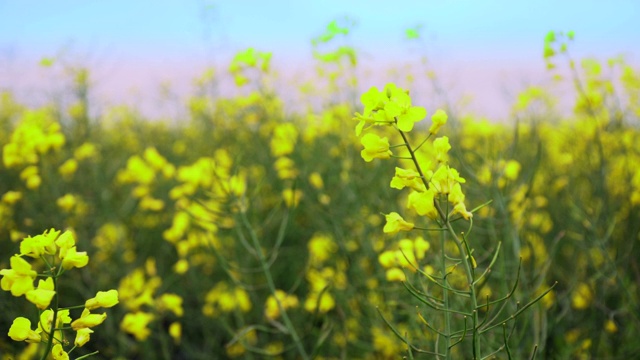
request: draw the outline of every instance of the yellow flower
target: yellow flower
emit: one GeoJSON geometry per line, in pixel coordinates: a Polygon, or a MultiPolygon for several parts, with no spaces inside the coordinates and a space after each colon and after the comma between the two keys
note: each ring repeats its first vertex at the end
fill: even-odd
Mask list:
{"type": "Polygon", "coordinates": [[[399,282],[406,281],[406,276],[403,271],[400,268],[395,267],[388,269],[386,272],[386,277],[387,281],[397,281],[399,282]]]}
{"type": "Polygon", "coordinates": [[[85,308],[89,310],[93,310],[101,307],[105,308],[109,308],[114,306],[119,303],[118,294],[118,290],[113,289],[106,291],[98,291],[95,297],[90,299],[86,300],[85,304],[85,308]]]}
{"type": "Polygon", "coordinates": [[[313,313],[317,312],[321,313],[325,313],[329,311],[335,307],[335,301],[332,295],[327,291],[321,292],[311,291],[305,301],[304,307],[306,311],[313,313]]]}
{"type": "Polygon", "coordinates": [[[39,333],[31,329],[31,323],[29,319],[22,317],[17,317],[13,322],[10,328],[8,333],[9,337],[15,341],[25,341],[29,343],[37,343],[41,341],[41,337],[39,333]]]}
{"type": "Polygon", "coordinates": [[[94,157],[97,155],[97,150],[95,145],[89,142],[85,142],[87,143],[84,143],[76,149],[74,151],[74,156],[78,161],[94,157]]]}
{"type": "Polygon", "coordinates": [[[418,172],[412,169],[404,169],[397,167],[395,169],[395,175],[392,179],[390,185],[391,188],[402,189],[405,187],[409,187],[417,191],[425,191],[425,186],[418,172]]]}
{"type": "Polygon", "coordinates": [[[321,175],[317,172],[314,172],[309,175],[309,182],[314,188],[318,189],[322,189],[324,186],[323,180],[321,175]]]}
{"type": "MultiPolygon", "coordinates": [[[[55,241],[55,245],[56,245],[62,250],[63,249],[67,250],[72,247],[75,246],[75,238],[72,232],[68,230],[67,230],[58,237],[55,241]]],[[[63,255],[60,256],[64,256],[64,253],[63,255]]]]}
{"type": "Polygon", "coordinates": [[[145,210],[157,211],[161,211],[164,207],[165,206],[164,201],[160,199],[156,199],[149,195],[145,195],[141,200],[139,204],[140,209],[145,210]]]}
{"type": "Polygon", "coordinates": [[[58,168],[58,172],[61,174],[64,179],[68,179],[77,171],[78,167],[78,162],[77,160],[72,158],[66,161],[58,168]]]}
{"type": "Polygon", "coordinates": [[[159,311],[167,310],[172,311],[175,315],[179,317],[183,316],[184,311],[182,306],[183,300],[179,295],[169,293],[165,293],[158,298],[156,305],[159,311]]]}
{"type": "Polygon", "coordinates": [[[294,179],[298,175],[298,171],[295,167],[295,162],[291,159],[287,157],[280,157],[274,162],[274,167],[276,170],[280,179],[294,179]]]}
{"type": "Polygon", "coordinates": [[[64,351],[62,345],[60,344],[55,344],[51,352],[54,360],[69,360],[69,356],[67,352],[64,351]]]}
{"type": "Polygon", "coordinates": [[[2,197],[2,202],[11,205],[15,204],[17,202],[22,199],[22,193],[18,191],[7,191],[2,197]]]}
{"type": "Polygon", "coordinates": [[[327,260],[334,254],[337,249],[337,245],[329,236],[322,234],[315,234],[309,241],[307,245],[310,257],[310,261],[314,264],[320,264],[327,260]]]}
{"type": "Polygon", "coordinates": [[[147,326],[155,318],[153,314],[142,312],[138,312],[134,313],[127,313],[124,317],[119,327],[124,331],[131,334],[139,341],[144,341],[150,336],[151,332],[147,326]]]}
{"type": "Polygon", "coordinates": [[[107,315],[106,313],[100,314],[91,314],[89,310],[85,308],[82,313],[80,318],[75,320],[71,323],[71,327],[76,331],[83,328],[89,328],[94,327],[101,324],[106,319],[107,315]]]}
{"type": "Polygon", "coordinates": [[[284,189],[282,193],[282,196],[287,207],[297,207],[301,198],[303,194],[301,190],[284,189]]]}
{"type": "Polygon", "coordinates": [[[572,294],[571,301],[573,308],[580,310],[583,310],[590,306],[592,301],[593,295],[591,288],[587,284],[583,283],[579,283],[577,287],[574,290],[572,294]]]}
{"type": "Polygon", "coordinates": [[[378,262],[385,268],[389,268],[394,266],[397,265],[397,258],[395,252],[396,251],[383,251],[378,257],[378,262]]]}
{"type": "Polygon", "coordinates": [[[605,323],[605,331],[607,331],[609,333],[616,333],[618,330],[618,328],[616,324],[612,319],[608,319],[605,323]]]}
{"type": "Polygon", "coordinates": [[[27,189],[37,189],[40,185],[42,180],[38,172],[38,168],[35,166],[27,166],[20,174],[20,178],[25,181],[27,189]]]}
{"type": "Polygon", "coordinates": [[[276,126],[274,130],[273,136],[270,144],[271,152],[273,156],[280,156],[287,155],[293,152],[298,135],[298,132],[294,124],[290,123],[284,123],[276,126]]]}
{"type": "Polygon", "coordinates": [[[449,194],[448,195],[448,200],[453,204],[463,203],[465,199],[465,196],[462,191],[461,186],[459,183],[454,183],[450,190],[449,194]]]}
{"type": "MultiPolygon", "coordinates": [[[[42,341],[45,341],[49,339],[49,335],[51,331],[53,320],[53,310],[47,309],[42,312],[39,319],[37,332],[42,333],[43,337],[42,341]]],[[[57,315],[56,322],[56,328],[62,328],[65,324],[69,324],[72,320],[69,315],[69,311],[67,308],[63,310],[59,310],[57,315]]],[[[57,330],[54,337],[57,339],[62,339],[61,330],[57,330]]]]}
{"type": "Polygon", "coordinates": [[[423,216],[427,216],[432,219],[436,219],[438,217],[438,213],[434,203],[435,193],[431,188],[429,190],[422,192],[413,191],[408,198],[408,202],[407,207],[415,210],[419,215],[423,216]]]}
{"type": "Polygon", "coordinates": [[[449,194],[453,185],[457,182],[465,184],[466,180],[460,176],[457,170],[448,166],[443,165],[438,168],[431,178],[431,183],[437,193],[442,194],[449,194]]]}
{"type": "Polygon", "coordinates": [[[448,117],[446,113],[443,110],[439,109],[431,116],[432,124],[429,130],[430,134],[431,134],[435,135],[439,130],[442,126],[446,124],[448,117]]]}
{"type": "Polygon", "coordinates": [[[372,133],[366,133],[361,139],[361,143],[364,147],[364,150],[361,151],[361,155],[363,159],[367,162],[371,162],[374,158],[387,159],[393,154],[389,149],[390,147],[389,142],[387,137],[381,138],[377,135],[372,133]]]}
{"type": "Polygon", "coordinates": [[[294,295],[290,295],[285,292],[281,290],[276,290],[275,295],[270,295],[267,299],[265,305],[265,316],[269,319],[277,319],[280,315],[280,308],[278,305],[279,301],[280,305],[284,310],[298,306],[298,298],[294,295]]]}
{"type": "Polygon", "coordinates": [[[54,242],[60,233],[60,232],[53,229],[45,231],[42,235],[38,235],[34,237],[28,237],[23,240],[20,245],[20,250],[21,254],[34,258],[38,258],[42,255],[47,254],[51,255],[56,253],[56,247],[54,242]]]}
{"type": "Polygon", "coordinates": [[[26,293],[27,300],[36,305],[39,309],[43,310],[49,307],[49,305],[56,293],[54,289],[54,283],[52,278],[48,278],[45,280],[39,280],[39,283],[37,289],[31,290],[26,293]]]}
{"type": "Polygon", "coordinates": [[[78,268],[82,268],[88,264],[89,258],[86,252],[77,252],[75,246],[67,250],[65,255],[62,257],[62,261],[61,266],[66,270],[70,269],[74,267],[78,268]]]}
{"type": "Polygon", "coordinates": [[[387,221],[383,229],[384,233],[392,234],[396,234],[400,231],[409,231],[414,228],[414,224],[406,221],[396,212],[392,212],[389,214],[385,214],[386,220],[387,221]]]}
{"type": "Polygon", "coordinates": [[[436,138],[433,142],[433,146],[436,153],[436,160],[441,163],[446,162],[448,158],[447,153],[451,149],[451,145],[449,144],[449,140],[447,136],[436,138]]]}
{"type": "Polygon", "coordinates": [[[188,261],[185,259],[180,259],[174,264],[173,269],[174,272],[181,275],[186,273],[189,269],[190,266],[188,261]]]}
{"type": "Polygon", "coordinates": [[[506,162],[504,169],[504,177],[510,180],[516,180],[520,172],[521,168],[521,167],[520,163],[515,160],[510,160],[506,162]]]}
{"type": "Polygon", "coordinates": [[[88,328],[82,328],[77,331],[76,336],[74,341],[74,345],[78,347],[81,347],[87,343],[90,339],[90,334],[94,331],[88,328]]]}
{"type": "Polygon", "coordinates": [[[65,195],[61,197],[56,200],[56,205],[64,211],[68,213],[72,210],[77,203],[77,201],[76,197],[72,194],[65,194],[65,195]]]}
{"type": "Polygon", "coordinates": [[[11,291],[12,295],[18,297],[33,289],[33,280],[37,277],[37,272],[32,269],[29,263],[18,255],[15,255],[10,258],[11,269],[4,269],[0,270],[0,273],[3,277],[0,283],[2,290],[11,291]]]}
{"type": "Polygon", "coordinates": [[[144,150],[143,156],[144,160],[156,170],[162,170],[167,164],[167,160],[159,153],[155,147],[149,147],[144,150]]]}
{"type": "Polygon", "coordinates": [[[420,236],[414,240],[414,245],[413,245],[415,252],[416,255],[418,259],[423,259],[425,255],[425,254],[429,249],[431,244],[422,237],[420,236]]]}
{"type": "Polygon", "coordinates": [[[407,91],[393,86],[387,88],[390,96],[389,97],[391,101],[385,105],[385,112],[388,112],[387,116],[394,116],[397,120],[396,126],[397,124],[398,129],[404,132],[408,132],[412,130],[415,122],[420,121],[426,117],[427,113],[423,107],[416,106],[412,106],[410,97],[407,91]]]}
{"type": "Polygon", "coordinates": [[[182,331],[182,327],[180,323],[178,322],[174,322],[170,324],[168,332],[174,341],[174,343],[179,344],[181,339],[182,331]]]}
{"type": "Polygon", "coordinates": [[[455,204],[453,209],[452,214],[460,214],[465,220],[469,220],[474,215],[469,211],[467,210],[465,204],[463,203],[459,203],[455,204]]]}

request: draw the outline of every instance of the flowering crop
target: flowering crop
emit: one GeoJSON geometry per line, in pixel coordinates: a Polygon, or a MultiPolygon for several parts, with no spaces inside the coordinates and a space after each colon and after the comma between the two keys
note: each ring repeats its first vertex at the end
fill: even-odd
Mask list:
{"type": "MultiPolygon", "coordinates": [[[[603,63],[594,60],[574,61],[569,52],[573,33],[547,35],[544,51],[553,76],[569,73],[577,97],[572,115],[562,117],[553,106],[558,101],[543,87],[527,88],[515,97],[509,124],[480,119],[452,106],[422,106],[405,88],[413,88],[423,70],[397,70],[395,83],[363,90],[359,88],[359,54],[349,42],[354,23],[343,18],[331,23],[313,42],[318,78],[294,86],[300,90],[299,112],[292,111],[274,88],[276,74],[269,63],[279,55],[250,48],[239,53],[228,67],[209,69],[193,83],[197,91],[187,102],[187,115],[167,121],[149,121],[134,108],[119,105],[93,115],[84,94],[91,90],[88,69],[71,70],[71,85],[77,95],[67,108],[60,105],[31,109],[18,103],[9,92],[0,93],[0,254],[0,314],[0,359],[81,358],[91,354],[110,359],[207,358],[344,358],[389,359],[404,356],[547,358],[626,358],[636,356],[635,338],[640,329],[636,270],[640,189],[639,74],[620,58],[603,63]],[[217,91],[217,83],[239,84],[233,97],[217,91]]],[[[415,28],[406,37],[420,38],[415,28]]]]}

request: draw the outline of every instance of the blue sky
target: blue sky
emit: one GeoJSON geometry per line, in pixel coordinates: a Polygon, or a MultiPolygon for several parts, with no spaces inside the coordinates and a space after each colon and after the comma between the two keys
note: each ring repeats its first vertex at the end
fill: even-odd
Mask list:
{"type": "Polygon", "coordinates": [[[107,98],[127,97],[132,89],[144,94],[164,80],[186,92],[191,79],[199,74],[208,62],[225,63],[235,52],[251,46],[263,51],[273,51],[275,64],[287,67],[294,63],[298,68],[311,60],[311,39],[320,34],[329,21],[347,16],[358,23],[347,41],[357,48],[365,61],[389,63],[399,63],[417,56],[403,36],[405,29],[421,24],[428,56],[443,78],[455,87],[477,92],[484,81],[500,82],[519,72],[526,81],[534,82],[544,69],[541,57],[543,36],[550,30],[574,30],[577,36],[572,51],[576,58],[594,56],[603,59],[622,54],[633,64],[640,64],[640,1],[510,1],[430,0],[420,1],[398,0],[393,1],[339,0],[310,1],[188,0],[179,1],[65,0],[56,1],[0,0],[0,87],[24,92],[42,83],[42,71],[36,66],[40,58],[62,56],[91,67],[96,73],[98,93],[107,98]]]}

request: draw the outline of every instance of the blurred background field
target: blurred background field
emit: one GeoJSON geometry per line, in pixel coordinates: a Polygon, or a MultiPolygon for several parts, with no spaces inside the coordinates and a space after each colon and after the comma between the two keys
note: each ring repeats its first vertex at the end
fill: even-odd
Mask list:
{"type": "MultiPolygon", "coordinates": [[[[405,209],[407,197],[388,186],[399,160],[363,162],[353,114],[362,111],[360,95],[374,85],[382,89],[387,81],[410,90],[414,105],[426,107],[429,117],[417,124],[412,136],[428,135],[430,117],[438,108],[446,110],[450,119],[439,135],[450,137],[450,161],[464,176],[467,209],[493,201],[475,213],[470,242],[478,254],[488,254],[502,244],[495,267],[479,294],[492,300],[510,291],[517,277],[518,285],[504,312],[509,314],[556,282],[553,290],[514,321],[508,341],[513,358],[528,358],[535,350],[538,358],[629,358],[638,353],[640,260],[640,67],[627,46],[640,34],[623,24],[638,8],[623,2],[618,9],[622,27],[608,29],[628,35],[602,51],[579,45],[605,36],[582,23],[560,17],[564,10],[578,14],[581,8],[546,10],[551,22],[535,26],[534,41],[516,41],[512,53],[530,52],[534,68],[517,84],[498,78],[473,85],[496,95],[495,82],[505,81],[506,93],[498,100],[476,92],[475,102],[451,85],[440,56],[447,57],[447,33],[416,17],[391,28],[380,14],[334,12],[304,25],[307,54],[299,58],[288,43],[270,48],[258,29],[246,24],[248,35],[257,34],[255,42],[213,46],[223,23],[233,30],[238,18],[226,18],[224,4],[197,3],[202,19],[194,18],[210,41],[200,64],[181,62],[163,86],[137,84],[138,92],[128,92],[108,81],[112,64],[108,50],[55,44],[45,53],[12,45],[16,61],[5,58],[0,85],[0,140],[3,161],[0,170],[0,269],[9,268],[9,256],[19,252],[19,240],[51,228],[73,230],[91,259],[89,266],[67,274],[61,287],[66,306],[81,304],[99,290],[118,289],[121,299],[85,346],[74,351],[72,358],[98,350],[102,359],[300,358],[300,352],[289,328],[295,328],[305,353],[320,359],[393,359],[411,355],[383,318],[393,325],[418,349],[433,350],[437,339],[419,317],[438,327],[439,317],[410,295],[383,257],[406,238],[422,246],[415,259],[425,269],[437,263],[439,238],[431,232],[383,235],[384,213],[405,209]],[[275,305],[268,278],[272,278],[289,321],[275,305]],[[374,22],[377,39],[357,36],[374,22]],[[122,325],[128,313],[136,316],[136,327],[122,325]],[[197,73],[181,72],[193,65],[197,73]]],[[[3,290],[0,294],[0,332],[6,334],[15,316],[37,316],[33,306],[3,290]]],[[[0,354],[3,359],[29,358],[27,345],[0,336],[0,354]]],[[[504,342],[502,330],[482,338],[485,349],[498,349],[504,342]]],[[[407,282],[427,286],[423,276],[403,267],[407,282]]],[[[519,63],[507,48],[492,54],[508,63],[519,63]]],[[[478,268],[486,268],[492,258],[477,256],[478,268]]],[[[454,355],[469,359],[468,347],[460,346],[454,355]]],[[[247,1],[245,14],[257,20],[256,12],[247,1]]],[[[169,32],[155,36],[159,44],[172,37],[169,32]]],[[[29,45],[29,30],[15,31],[29,45]]],[[[3,45],[12,36],[3,25],[3,45]]],[[[470,71],[462,62],[451,70],[470,71]]],[[[7,2],[0,2],[0,11],[11,9],[7,2]]],[[[150,51],[149,58],[170,59],[150,51]]],[[[403,7],[407,12],[416,11],[408,1],[403,7]]],[[[437,21],[458,21],[451,15],[437,21]]],[[[13,8],[12,21],[22,13],[13,8]]],[[[52,20],[40,13],[44,25],[52,20]]]]}

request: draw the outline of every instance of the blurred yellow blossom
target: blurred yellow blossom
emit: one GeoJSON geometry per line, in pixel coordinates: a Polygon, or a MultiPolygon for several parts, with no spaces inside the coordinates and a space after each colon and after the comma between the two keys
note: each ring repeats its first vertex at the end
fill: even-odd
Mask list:
{"type": "Polygon", "coordinates": [[[581,282],[576,287],[572,292],[571,299],[571,303],[573,308],[580,310],[584,310],[590,306],[593,299],[593,293],[589,285],[581,282]]]}
{"type": "Polygon", "coordinates": [[[153,314],[145,312],[137,312],[133,313],[127,313],[122,320],[120,324],[121,330],[134,336],[137,341],[144,341],[151,335],[151,331],[148,327],[149,323],[153,321],[156,318],[153,314]]]}
{"type": "Polygon", "coordinates": [[[22,193],[18,191],[7,191],[2,197],[1,201],[4,203],[11,205],[15,204],[17,202],[22,199],[22,193]]]}
{"type": "Polygon", "coordinates": [[[297,307],[298,305],[298,299],[295,295],[291,295],[281,290],[276,290],[275,295],[270,295],[267,299],[265,305],[265,316],[269,319],[277,319],[280,315],[280,307],[284,310],[297,307]]]}
{"type": "Polygon", "coordinates": [[[289,188],[282,191],[282,196],[285,203],[287,207],[297,207],[303,195],[302,191],[297,189],[296,190],[290,189],[289,188]]]}
{"type": "Polygon", "coordinates": [[[75,172],[76,172],[78,168],[78,164],[77,160],[72,158],[66,161],[58,168],[58,172],[61,174],[64,179],[70,179],[75,172]]]}
{"type": "Polygon", "coordinates": [[[97,154],[97,149],[95,144],[88,142],[84,143],[74,150],[74,158],[79,161],[81,161],[87,159],[94,158],[97,154]]]}
{"type": "Polygon", "coordinates": [[[445,111],[438,109],[431,117],[432,123],[431,127],[429,129],[430,134],[437,134],[440,128],[446,124],[448,117],[445,111]]]}

